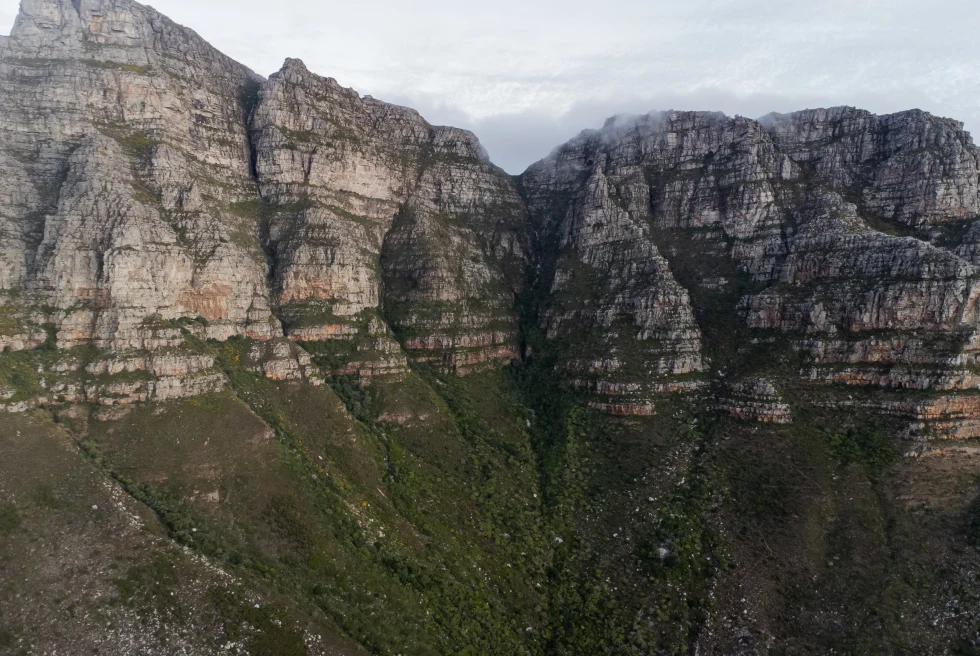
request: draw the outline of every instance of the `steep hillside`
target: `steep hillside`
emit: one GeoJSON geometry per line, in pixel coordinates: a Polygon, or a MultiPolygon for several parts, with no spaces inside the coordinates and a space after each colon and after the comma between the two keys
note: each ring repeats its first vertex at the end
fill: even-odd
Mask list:
{"type": "Polygon", "coordinates": [[[980,368],[980,152],[960,123],[916,111],[881,117],[849,107],[747,119],[686,111],[617,118],[568,142],[515,179],[493,165],[472,133],[429,124],[415,111],[362,96],[292,59],[265,80],[148,7],[126,0],[24,0],[13,32],[0,49],[0,654],[973,654],[980,648],[980,368]]]}
{"type": "Polygon", "coordinates": [[[594,651],[618,643],[627,652],[770,653],[942,653],[976,644],[973,530],[976,491],[978,274],[971,253],[977,213],[978,152],[961,124],[916,111],[885,117],[841,107],[753,121],[716,114],[676,112],[610,120],[601,131],[586,132],[528,170],[520,181],[531,215],[537,277],[527,302],[531,369],[553,372],[561,385],[583,391],[582,403],[608,414],[659,419],[614,421],[594,417],[566,467],[579,466],[593,505],[567,513],[584,560],[607,578],[579,581],[609,608],[573,609],[573,617],[595,617],[558,650],[573,653],[592,638],[594,651]]]}

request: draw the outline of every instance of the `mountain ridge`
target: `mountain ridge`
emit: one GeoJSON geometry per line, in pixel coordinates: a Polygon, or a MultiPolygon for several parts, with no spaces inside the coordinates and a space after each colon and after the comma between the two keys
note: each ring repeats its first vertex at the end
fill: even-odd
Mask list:
{"type": "Polygon", "coordinates": [[[972,653],[980,644],[977,465],[980,409],[980,152],[961,123],[915,110],[879,116],[849,106],[754,119],[711,112],[669,111],[609,119],[601,130],[585,130],[516,177],[494,166],[473,132],[429,124],[418,112],[361,95],[291,59],[265,79],[151,9],[130,0],[24,0],[13,32],[0,43],[0,473],[0,652],[404,654],[972,653]]]}

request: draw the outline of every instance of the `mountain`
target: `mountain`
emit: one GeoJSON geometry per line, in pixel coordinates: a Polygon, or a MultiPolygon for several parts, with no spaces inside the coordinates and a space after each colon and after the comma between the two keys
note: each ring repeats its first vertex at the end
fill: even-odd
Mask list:
{"type": "Polygon", "coordinates": [[[513,178],[494,165],[471,132],[430,125],[415,111],[359,95],[291,60],[266,80],[148,7],[126,0],[23,0],[13,31],[0,44],[0,653],[201,654],[636,654],[973,653],[980,648],[980,460],[980,151],[960,123],[916,110],[882,117],[846,106],[750,119],[697,111],[610,118],[513,178]]]}

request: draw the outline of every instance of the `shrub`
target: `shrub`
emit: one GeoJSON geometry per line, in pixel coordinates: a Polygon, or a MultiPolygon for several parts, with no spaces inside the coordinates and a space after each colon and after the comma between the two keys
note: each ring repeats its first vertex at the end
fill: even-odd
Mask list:
{"type": "Polygon", "coordinates": [[[971,545],[980,548],[980,495],[978,495],[971,504],[967,513],[967,538],[971,545]]]}
{"type": "Polygon", "coordinates": [[[133,566],[128,570],[126,578],[113,581],[119,596],[119,602],[144,614],[160,613],[166,616],[175,616],[178,612],[178,602],[173,593],[179,582],[179,570],[175,567],[175,563],[165,554],[155,554],[151,562],[133,566]]]}
{"type": "Polygon", "coordinates": [[[883,423],[878,418],[870,418],[860,427],[836,432],[830,435],[829,446],[831,454],[843,468],[855,464],[864,467],[871,476],[878,477],[896,460],[898,453],[883,423]]]}
{"type": "Polygon", "coordinates": [[[20,528],[22,522],[21,517],[15,506],[11,503],[0,505],[0,535],[8,535],[16,530],[20,528]]]}
{"type": "Polygon", "coordinates": [[[46,510],[55,510],[59,508],[60,504],[55,494],[51,485],[45,484],[41,484],[35,489],[34,496],[34,503],[40,508],[46,510]]]}

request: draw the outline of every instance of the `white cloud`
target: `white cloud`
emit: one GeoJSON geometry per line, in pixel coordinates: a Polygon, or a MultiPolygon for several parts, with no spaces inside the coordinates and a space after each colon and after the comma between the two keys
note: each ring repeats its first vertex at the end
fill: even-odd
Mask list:
{"type": "Polygon", "coordinates": [[[13,0],[3,0],[0,4],[0,34],[9,35],[10,28],[13,24],[17,13],[17,3],[13,0]]]}
{"type": "MultiPolygon", "coordinates": [[[[286,56],[301,57],[311,69],[373,96],[415,106],[431,120],[474,128],[498,163],[516,173],[583,128],[600,126],[606,115],[655,109],[710,109],[752,116],[813,106],[852,104],[882,113],[915,107],[960,119],[980,131],[980,41],[973,37],[980,20],[980,4],[972,0],[931,0],[927,9],[920,0],[670,0],[497,0],[491,3],[460,3],[456,0],[362,0],[358,2],[282,0],[274,4],[252,0],[154,0],[158,10],[195,29],[221,49],[264,75],[277,70],[286,56]]],[[[0,0],[0,20],[12,24],[16,0],[0,0]]]]}

